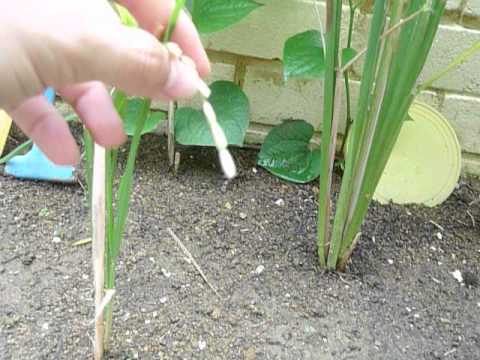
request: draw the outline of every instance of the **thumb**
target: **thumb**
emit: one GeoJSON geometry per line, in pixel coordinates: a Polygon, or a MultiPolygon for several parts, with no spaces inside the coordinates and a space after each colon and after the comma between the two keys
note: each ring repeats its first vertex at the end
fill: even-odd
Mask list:
{"type": "Polygon", "coordinates": [[[68,72],[76,77],[72,82],[77,83],[96,80],[112,85],[132,94],[149,97],[156,99],[160,98],[167,99],[192,97],[196,92],[199,76],[195,68],[171,56],[166,47],[151,34],[141,29],[117,25],[95,32],[95,35],[84,36],[78,43],[78,50],[73,52],[73,58],[67,64],[74,69],[68,72]]]}

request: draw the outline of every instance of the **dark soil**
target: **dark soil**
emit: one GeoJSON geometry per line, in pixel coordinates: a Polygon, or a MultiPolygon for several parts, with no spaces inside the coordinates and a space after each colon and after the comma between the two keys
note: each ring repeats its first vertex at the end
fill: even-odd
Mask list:
{"type": "MultiPolygon", "coordinates": [[[[218,168],[215,149],[185,148],[179,174],[174,176],[168,172],[164,139],[148,135],[144,142],[137,173],[127,235],[118,269],[111,359],[366,359],[463,359],[480,359],[480,181],[464,178],[447,202],[436,208],[373,205],[363,230],[363,234],[346,274],[325,273],[318,266],[316,255],[316,184],[294,185],[276,179],[255,165],[255,152],[251,150],[234,151],[242,174],[233,182],[225,185],[218,168]],[[216,297],[178,247],[167,231],[170,226],[193,255],[221,296],[216,297]],[[452,274],[456,269],[462,273],[465,282],[459,283],[452,274]]],[[[91,359],[93,304],[90,245],[72,247],[73,242],[88,237],[88,217],[83,190],[80,186],[26,182],[0,176],[0,359],[91,359]]]]}

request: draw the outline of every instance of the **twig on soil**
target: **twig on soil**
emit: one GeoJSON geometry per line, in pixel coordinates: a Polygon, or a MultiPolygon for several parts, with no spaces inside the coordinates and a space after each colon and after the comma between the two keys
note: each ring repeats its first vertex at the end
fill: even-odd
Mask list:
{"type": "Polygon", "coordinates": [[[455,219],[455,221],[462,225],[466,227],[468,227],[470,226],[466,223],[458,219],[455,219]]]}
{"type": "Polygon", "coordinates": [[[87,193],[86,187],[85,186],[80,179],[77,179],[77,182],[82,189],[85,194],[87,193]]]}
{"type": "Polygon", "coordinates": [[[444,231],[446,230],[440,225],[434,221],[432,220],[430,220],[429,223],[430,223],[439,229],[439,230],[444,231]]]}
{"type": "Polygon", "coordinates": [[[450,355],[456,352],[457,351],[456,348],[452,348],[452,349],[446,352],[445,352],[443,356],[446,357],[449,355],[450,355]]]}
{"type": "Polygon", "coordinates": [[[469,216],[472,222],[472,226],[475,227],[476,227],[475,219],[474,218],[470,211],[467,210],[466,212],[469,216]]]}
{"type": "Polygon", "coordinates": [[[1,265],[5,265],[21,257],[22,255],[23,254],[18,254],[2,262],[1,261],[1,265]]]}
{"type": "Polygon", "coordinates": [[[469,203],[469,207],[470,207],[478,203],[480,203],[480,197],[476,199],[469,203]]]}
{"type": "Polygon", "coordinates": [[[344,279],[342,275],[339,275],[339,279],[346,284],[350,286],[353,286],[353,284],[344,279]]]}
{"type": "Polygon", "coordinates": [[[192,263],[205,282],[211,289],[216,295],[216,296],[220,298],[220,296],[217,291],[211,284],[202,270],[189,251],[183,244],[181,241],[175,234],[171,228],[167,228],[167,230],[180,248],[192,263]]]}
{"type": "Polygon", "coordinates": [[[71,245],[74,247],[80,246],[88,244],[92,242],[92,238],[85,238],[87,239],[83,239],[75,242],[71,245]]]}
{"type": "Polygon", "coordinates": [[[443,284],[443,282],[439,280],[432,276],[430,276],[430,277],[434,283],[441,285],[443,284]]]}

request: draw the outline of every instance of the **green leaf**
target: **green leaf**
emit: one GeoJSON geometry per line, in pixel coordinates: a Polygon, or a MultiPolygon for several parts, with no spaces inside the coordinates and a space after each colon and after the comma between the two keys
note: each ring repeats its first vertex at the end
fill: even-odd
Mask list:
{"type": "Polygon", "coordinates": [[[318,30],[310,30],[293,36],[286,41],[283,52],[284,74],[285,81],[291,78],[314,79],[323,77],[325,69],[325,65],[324,50],[322,45],[321,34],[318,30]]]}
{"type": "Polygon", "coordinates": [[[248,15],[248,14],[263,5],[251,0],[193,0],[193,10],[192,14],[193,20],[198,30],[202,33],[209,33],[221,30],[239,21],[248,15]]]}
{"type": "Polygon", "coordinates": [[[351,48],[344,48],[342,51],[342,67],[343,67],[349,62],[357,55],[357,51],[355,49],[351,48]]]}
{"type": "Polygon", "coordinates": [[[115,3],[112,4],[115,8],[120,18],[122,25],[129,27],[131,27],[138,28],[138,24],[136,20],[130,12],[124,7],[115,3]]]}
{"type": "MultiPolygon", "coordinates": [[[[218,122],[226,134],[227,140],[230,145],[242,146],[245,137],[249,122],[249,112],[250,110],[248,98],[239,86],[229,81],[217,81],[210,86],[212,93],[209,100],[216,113],[218,122]]],[[[214,146],[214,142],[206,119],[201,111],[190,108],[178,108],[175,114],[175,128],[176,140],[181,144],[185,145],[214,146]]]]}
{"type": "MultiPolygon", "coordinates": [[[[127,135],[133,136],[135,132],[135,123],[139,117],[139,115],[142,111],[144,99],[135,97],[136,98],[129,98],[126,111],[124,118],[123,116],[124,129],[127,135]]],[[[165,113],[157,111],[150,111],[147,118],[143,129],[141,135],[149,133],[154,131],[160,123],[166,119],[165,113]]]]}
{"type": "Polygon", "coordinates": [[[306,183],[312,181],[320,175],[320,149],[311,150],[309,144],[314,132],[313,126],[302,120],[287,120],[270,131],[263,144],[257,160],[258,165],[263,167],[273,174],[285,180],[300,183],[306,183]]]}

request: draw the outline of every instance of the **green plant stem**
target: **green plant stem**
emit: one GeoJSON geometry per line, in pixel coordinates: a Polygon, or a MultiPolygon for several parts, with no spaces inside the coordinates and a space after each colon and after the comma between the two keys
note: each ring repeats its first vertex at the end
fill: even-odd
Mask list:
{"type": "Polygon", "coordinates": [[[115,262],[115,258],[112,247],[113,241],[113,236],[115,227],[113,190],[114,186],[116,164],[117,154],[117,150],[110,150],[112,149],[106,151],[106,196],[105,194],[106,202],[106,239],[107,243],[106,250],[106,275],[107,273],[106,282],[106,289],[113,289],[115,286],[114,282],[115,262]]]}
{"type": "MultiPolygon", "coordinates": [[[[366,213],[372,194],[365,194],[365,183],[371,183],[371,177],[372,171],[368,168],[376,165],[372,162],[367,160],[367,168],[366,173],[369,174],[368,179],[356,179],[356,188],[351,187],[350,200],[350,206],[342,224],[342,246],[339,253],[343,253],[348,250],[348,245],[355,237],[366,213]],[[361,221],[358,212],[360,208],[365,209],[361,221]],[[359,180],[362,181],[362,189],[358,191],[359,180]],[[359,196],[362,199],[357,206],[359,196]],[[354,200],[353,191],[357,192],[354,200]],[[355,226],[351,225],[354,221],[355,226]]],[[[398,120],[398,115],[385,122],[385,110],[391,106],[395,106],[394,103],[405,96],[404,92],[409,90],[405,88],[399,78],[403,75],[408,73],[411,70],[405,65],[398,71],[399,61],[391,67],[396,71],[391,71],[389,86],[384,97],[380,117],[383,119],[376,130],[376,140],[369,150],[369,154],[362,154],[363,156],[368,156],[372,159],[377,148],[376,144],[387,139],[380,129],[388,127],[393,128],[393,122],[398,120]]],[[[399,53],[411,59],[419,55],[416,51],[409,51],[406,45],[412,40],[411,35],[420,30],[417,26],[420,15],[412,21],[406,24],[401,35],[403,47],[401,45],[399,53]]],[[[411,12],[418,9],[414,6],[420,2],[414,0],[411,4],[412,7],[411,12]]],[[[360,153],[360,148],[352,150],[356,153],[360,153]]],[[[402,58],[402,63],[408,62],[402,58]]],[[[382,167],[378,162],[377,167],[382,167]]],[[[397,60],[401,57],[397,55],[397,60]]],[[[358,139],[363,139],[363,135],[358,139]]],[[[413,46],[409,49],[415,49],[413,46]]],[[[362,163],[365,164],[365,158],[362,163]]],[[[359,164],[357,159],[356,164],[359,164]]],[[[359,169],[357,165],[356,169],[359,169]]]]}
{"type": "MultiPolygon", "coordinates": [[[[424,65],[432,44],[446,1],[438,0],[433,0],[433,8],[421,14],[415,22],[408,25],[403,29],[397,53],[402,55],[395,57],[395,64],[391,69],[390,73],[389,88],[382,107],[381,120],[375,134],[377,140],[373,143],[366,170],[368,177],[364,179],[360,193],[361,199],[353,214],[351,223],[347,226],[344,236],[348,239],[354,238],[360,227],[374,192],[383,172],[411,103],[414,98],[414,90],[415,83],[424,65]]],[[[416,11],[420,7],[425,5],[423,1],[413,1],[410,12],[416,11]]]]}
{"type": "Polygon", "coordinates": [[[115,259],[118,256],[122,237],[125,229],[126,219],[128,214],[129,202],[133,180],[134,168],[142,131],[150,109],[151,101],[148,99],[144,99],[143,107],[142,108],[134,135],[131,141],[130,149],[127,161],[126,167],[120,181],[118,193],[118,204],[117,215],[115,221],[115,229],[113,235],[112,254],[115,259]]]}
{"type": "MultiPolygon", "coordinates": [[[[345,84],[346,108],[346,126],[342,143],[341,147],[340,154],[343,154],[346,142],[347,137],[352,123],[351,108],[351,98],[349,78],[349,69],[343,72],[345,84]]],[[[352,44],[353,31],[354,19],[357,7],[353,5],[352,0],[349,0],[349,10],[350,8],[349,17],[349,25],[347,43],[347,48],[351,48],[352,44]]]]}
{"type": "Polygon", "coordinates": [[[421,92],[431,87],[433,84],[435,82],[442,78],[460,66],[467,61],[479,51],[480,51],[480,40],[473,45],[467,49],[462,52],[449,63],[446,67],[435,73],[429,78],[420,85],[417,89],[417,96],[421,92]]]}
{"type": "Polygon", "coordinates": [[[357,6],[354,6],[352,0],[349,0],[349,24],[347,42],[347,48],[351,48],[353,35],[353,31],[354,19],[357,8],[357,6]]]}
{"type": "Polygon", "coordinates": [[[175,6],[175,7],[170,17],[165,34],[164,32],[163,42],[169,42],[170,40],[176,25],[179,16],[181,11],[184,7],[186,0],[177,0],[175,6]]]}
{"type": "MultiPolygon", "coordinates": [[[[376,71],[375,80],[374,91],[371,104],[369,107],[366,130],[361,140],[360,152],[361,156],[358,160],[358,164],[356,164],[356,171],[347,217],[343,229],[343,233],[339,257],[344,257],[344,252],[350,245],[353,240],[344,236],[345,230],[349,225],[352,220],[353,213],[357,207],[361,193],[361,189],[364,179],[369,176],[365,172],[372,146],[375,140],[375,132],[380,121],[381,110],[384,103],[388,84],[390,70],[393,65],[393,57],[394,51],[398,49],[399,34],[399,30],[388,39],[382,37],[381,44],[380,62],[376,71]]],[[[390,17],[390,25],[395,26],[400,20],[404,0],[394,0],[392,13],[390,17]]]]}
{"type": "MultiPolygon", "coordinates": [[[[106,237],[105,252],[105,289],[115,289],[115,271],[116,263],[112,248],[113,240],[113,235],[115,227],[114,214],[114,200],[113,196],[114,188],[115,175],[117,167],[118,150],[114,149],[108,149],[105,153],[106,159],[105,190],[106,212],[106,229],[105,233],[106,237]]],[[[113,304],[111,302],[105,309],[104,318],[105,322],[104,345],[104,351],[109,351],[110,339],[112,330],[113,308],[113,304]]],[[[128,102],[126,94],[121,91],[115,89],[112,95],[114,105],[120,117],[124,117],[128,102]]]]}
{"type": "Polygon", "coordinates": [[[321,267],[326,267],[326,254],[328,253],[329,241],[330,205],[331,200],[330,198],[332,174],[330,170],[332,160],[335,154],[331,153],[332,145],[336,139],[336,133],[333,133],[333,129],[336,87],[337,81],[337,69],[339,62],[339,54],[340,32],[342,9],[342,4],[341,0],[327,0],[327,16],[325,38],[326,36],[325,63],[324,102],[323,124],[321,142],[321,173],[319,190],[318,231],[318,254],[321,267]]]}
{"type": "Polygon", "coordinates": [[[332,270],[336,269],[339,257],[341,242],[342,242],[344,226],[350,206],[353,184],[355,180],[356,166],[359,164],[361,140],[364,136],[367,126],[367,118],[369,110],[369,106],[372,102],[373,89],[375,81],[375,77],[381,44],[380,37],[385,26],[386,0],[377,0],[375,4],[374,12],[369,37],[369,44],[365,61],[356,118],[352,128],[352,136],[350,143],[349,151],[345,160],[345,170],[340,191],[335,218],[330,249],[328,257],[327,267],[332,270]]]}
{"type": "Polygon", "coordinates": [[[91,202],[92,185],[93,177],[93,165],[94,145],[93,138],[92,138],[88,129],[84,127],[83,130],[83,136],[85,156],[85,173],[87,185],[87,195],[88,203],[90,206],[91,202]]]}
{"type": "MultiPolygon", "coordinates": [[[[112,187],[113,170],[112,165],[116,160],[110,157],[110,166],[107,165],[110,172],[110,180],[107,185],[107,192],[106,196],[110,197],[111,201],[107,204],[107,208],[110,213],[107,216],[109,224],[107,227],[108,246],[106,264],[106,289],[114,289],[115,283],[116,260],[118,256],[125,228],[129,205],[129,201],[132,189],[133,179],[136,157],[141,138],[143,127],[150,111],[151,101],[148,99],[144,99],[143,107],[138,119],[134,135],[132,139],[125,169],[120,181],[118,196],[118,203],[117,216],[112,218],[113,208],[110,204],[113,201],[112,194],[107,195],[110,191],[108,188],[112,187]]],[[[106,324],[105,329],[105,348],[109,349],[109,342],[112,326],[112,317],[113,307],[111,303],[107,306],[105,317],[106,324]]]]}
{"type": "Polygon", "coordinates": [[[351,126],[352,122],[353,122],[351,114],[351,97],[350,86],[348,70],[347,71],[343,73],[345,86],[346,104],[346,124],[344,140],[341,147],[340,153],[343,153],[345,145],[345,141],[351,126]]]}
{"type": "MultiPolygon", "coordinates": [[[[168,148],[169,165],[173,167],[175,163],[175,130],[174,113],[177,102],[171,101],[168,107],[169,108],[167,122],[168,148]]],[[[181,11],[185,4],[186,0],[176,0],[175,7],[170,18],[163,38],[163,42],[166,43],[170,41],[172,35],[176,25],[179,16],[181,11]]]]}
{"type": "Polygon", "coordinates": [[[14,157],[21,154],[28,149],[31,144],[32,146],[32,140],[27,140],[27,141],[23,143],[17,147],[8,154],[1,158],[0,159],[0,165],[4,164],[10,160],[14,157]]]}
{"type": "MultiPolygon", "coordinates": [[[[138,150],[140,143],[143,130],[150,111],[151,104],[151,100],[144,98],[142,106],[136,124],[135,131],[131,141],[127,162],[122,176],[120,180],[117,197],[118,203],[116,210],[116,216],[114,216],[113,200],[113,192],[115,173],[117,162],[118,152],[115,150],[109,150],[106,154],[106,198],[107,220],[106,228],[107,246],[105,266],[106,278],[105,284],[106,289],[114,289],[115,285],[115,278],[116,264],[125,230],[129,207],[129,202],[132,190],[135,165],[138,150]]],[[[168,42],[171,37],[181,11],[185,3],[185,0],[177,0],[166,30],[163,41],[168,42]]],[[[113,317],[113,306],[110,302],[105,311],[105,349],[108,350],[109,346],[109,340],[111,336],[113,317]]],[[[114,91],[114,103],[117,110],[121,117],[123,118],[128,100],[123,92],[114,91]]]]}

